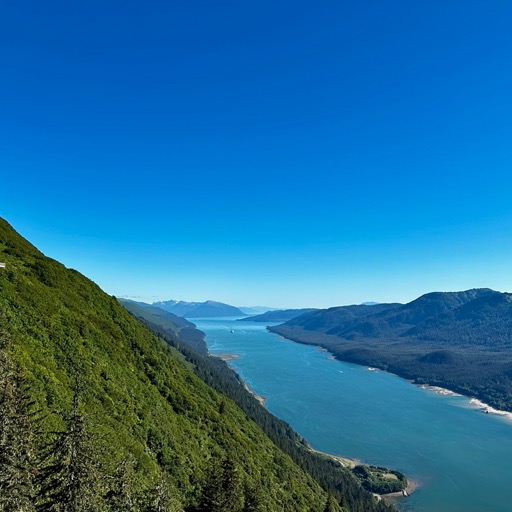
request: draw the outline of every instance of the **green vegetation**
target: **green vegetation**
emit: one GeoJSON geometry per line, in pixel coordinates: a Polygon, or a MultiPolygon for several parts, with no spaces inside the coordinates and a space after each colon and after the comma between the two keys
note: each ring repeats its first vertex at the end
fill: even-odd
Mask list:
{"type": "Polygon", "coordinates": [[[488,289],[477,289],[463,292],[427,294],[407,304],[381,304],[373,306],[352,306],[333,308],[303,315],[269,330],[298,342],[318,345],[327,349],[341,360],[377,367],[415,381],[419,384],[427,384],[445,387],[466,395],[475,396],[499,409],[512,411],[512,294],[496,292],[488,289]]]}
{"type": "Polygon", "coordinates": [[[118,298],[118,301],[134,316],[146,324],[156,325],[168,335],[173,341],[175,345],[178,349],[181,343],[189,347],[202,354],[207,354],[208,350],[204,339],[206,334],[196,328],[194,324],[185,319],[163,309],[143,303],[118,298]]]}
{"type": "Polygon", "coordinates": [[[402,473],[395,471],[391,471],[386,468],[374,466],[358,465],[353,469],[353,473],[359,478],[364,488],[371,492],[379,494],[386,494],[403,491],[407,486],[407,479],[402,473]]]}
{"type": "MultiPolygon", "coordinates": [[[[7,266],[0,271],[0,362],[2,366],[0,398],[0,511],[127,511],[218,510],[303,511],[324,510],[329,496],[315,480],[272,442],[254,422],[232,400],[208,387],[191,369],[190,361],[138,322],[112,297],[105,294],[90,280],[46,257],[21,237],[4,221],[0,219],[0,253],[7,266]],[[210,491],[220,485],[230,503],[222,502],[210,491]]],[[[375,504],[368,508],[355,502],[351,510],[387,510],[375,504]]],[[[334,510],[342,510],[336,502],[334,510]]]]}
{"type": "MultiPolygon", "coordinates": [[[[223,361],[204,353],[199,353],[182,340],[176,338],[176,327],[169,326],[169,322],[173,320],[172,316],[166,316],[165,312],[150,310],[144,307],[142,312],[131,304],[123,303],[157,335],[173,347],[178,348],[195,373],[206,383],[232,400],[264,431],[273,442],[287,454],[302,468],[314,477],[317,482],[338,502],[342,503],[353,511],[370,511],[375,509],[375,499],[363,490],[351,472],[329,457],[312,451],[306,441],[293,431],[288,424],[269,413],[245,387],[237,374],[223,361]]],[[[377,509],[384,507],[384,503],[379,503],[377,509]]],[[[202,335],[201,331],[196,331],[202,335]]]]}

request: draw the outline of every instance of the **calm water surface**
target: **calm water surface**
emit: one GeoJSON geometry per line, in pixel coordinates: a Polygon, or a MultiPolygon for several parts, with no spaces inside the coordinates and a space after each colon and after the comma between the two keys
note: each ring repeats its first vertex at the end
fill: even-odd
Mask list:
{"type": "Polygon", "coordinates": [[[400,378],[384,372],[370,371],[364,367],[332,360],[329,354],[314,347],[297,344],[268,332],[263,324],[222,319],[193,319],[194,323],[207,334],[206,341],[211,354],[238,354],[240,358],[228,362],[255,392],[267,398],[266,406],[273,413],[286,421],[318,450],[360,459],[369,464],[382,465],[397,469],[420,483],[421,487],[411,497],[398,500],[397,504],[401,511],[427,512],[512,512],[512,421],[492,415],[483,414],[472,407],[467,398],[441,395],[419,388],[400,378]]]}

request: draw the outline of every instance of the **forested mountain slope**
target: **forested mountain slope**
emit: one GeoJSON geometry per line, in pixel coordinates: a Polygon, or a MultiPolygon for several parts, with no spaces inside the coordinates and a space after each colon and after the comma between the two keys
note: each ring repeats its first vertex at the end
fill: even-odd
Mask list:
{"type": "MultiPolygon", "coordinates": [[[[272,442],[231,400],[208,387],[192,370],[183,355],[154,335],[90,280],[45,256],[15,232],[4,220],[0,220],[0,261],[7,263],[0,271],[0,391],[0,510],[19,511],[152,511],[156,510],[217,511],[265,510],[276,511],[325,510],[328,494],[272,442]]],[[[331,499],[329,506],[333,511],[340,508],[331,499]]]]}
{"type": "Polygon", "coordinates": [[[474,289],[461,292],[437,292],[426,294],[407,304],[382,304],[374,306],[349,306],[324,310],[300,316],[282,325],[269,328],[274,332],[299,342],[316,344],[325,347],[340,359],[382,368],[418,381],[447,387],[465,394],[474,395],[498,408],[512,410],[512,295],[487,289],[474,289]]]}
{"type": "Polygon", "coordinates": [[[372,306],[362,305],[340,306],[322,310],[318,310],[298,316],[286,322],[286,326],[298,326],[307,330],[325,332],[332,334],[331,330],[342,328],[347,329],[361,322],[361,319],[370,316],[374,317],[381,313],[395,308],[401,306],[400,304],[379,304],[372,306]]]}
{"type": "Polygon", "coordinates": [[[207,354],[207,347],[204,340],[205,334],[196,328],[195,324],[185,319],[158,307],[134,301],[118,298],[118,300],[125,308],[136,317],[145,322],[150,322],[154,325],[157,325],[167,333],[174,337],[174,339],[182,341],[195,350],[203,354],[207,354]]]}
{"type": "MultiPolygon", "coordinates": [[[[136,316],[158,336],[177,349],[183,354],[195,372],[203,381],[235,402],[252,420],[256,422],[275,444],[291,457],[294,462],[313,476],[323,489],[329,492],[331,497],[342,503],[352,510],[370,511],[375,509],[382,510],[386,508],[384,503],[376,504],[373,495],[363,490],[360,484],[362,480],[357,472],[345,468],[331,458],[313,451],[304,439],[294,432],[288,424],[271,414],[246,387],[237,374],[230,368],[226,362],[203,351],[194,350],[194,345],[181,338],[162,316],[161,312],[145,310],[145,316],[139,316],[137,311],[131,313],[136,316]]],[[[376,482],[371,491],[382,493],[400,491],[404,487],[402,479],[392,481],[376,482]]],[[[133,306],[123,301],[124,306],[133,306]]]]}

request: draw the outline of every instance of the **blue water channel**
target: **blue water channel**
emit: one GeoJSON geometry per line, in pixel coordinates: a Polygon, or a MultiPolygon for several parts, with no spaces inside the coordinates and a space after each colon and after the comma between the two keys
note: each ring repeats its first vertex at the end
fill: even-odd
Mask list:
{"type": "Polygon", "coordinates": [[[238,358],[228,362],[254,392],[266,398],[266,406],[272,413],[286,421],[316,449],[330,453],[358,459],[370,464],[386,466],[401,471],[421,485],[411,497],[396,500],[400,511],[432,512],[512,512],[512,421],[502,417],[484,414],[469,403],[466,397],[440,395],[430,390],[422,389],[394,375],[335,360],[329,354],[314,347],[294,343],[267,331],[265,325],[228,318],[212,319],[193,319],[197,326],[206,333],[206,341],[211,354],[238,354],[238,358]]]}

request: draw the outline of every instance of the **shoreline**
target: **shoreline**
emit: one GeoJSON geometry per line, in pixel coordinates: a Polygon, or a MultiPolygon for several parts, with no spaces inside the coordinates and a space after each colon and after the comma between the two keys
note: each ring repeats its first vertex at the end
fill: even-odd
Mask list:
{"type": "Polygon", "coordinates": [[[210,354],[210,356],[219,358],[220,359],[224,361],[229,361],[238,359],[241,356],[238,354],[232,354],[226,353],[224,354],[210,354]]]}
{"type": "MultiPolygon", "coordinates": [[[[442,387],[424,384],[415,384],[418,387],[422,389],[430,390],[439,395],[448,396],[458,396],[460,397],[465,396],[461,394],[442,387]]],[[[415,381],[410,381],[413,385],[415,381]]]]}
{"type": "Polygon", "coordinates": [[[500,410],[493,407],[487,404],[479,399],[473,397],[469,399],[470,404],[476,407],[476,409],[485,414],[491,414],[500,416],[512,421],[512,412],[500,410]]]}
{"type": "Polygon", "coordinates": [[[475,397],[472,397],[455,392],[448,389],[437,386],[433,386],[422,384],[417,387],[435,392],[437,394],[445,396],[453,396],[462,397],[468,400],[470,405],[472,409],[480,412],[486,414],[491,414],[500,416],[512,421],[512,412],[500,410],[493,407],[479,399],[475,397]]]}
{"type": "Polygon", "coordinates": [[[394,499],[401,498],[405,498],[411,496],[421,485],[417,482],[407,477],[407,484],[406,488],[402,491],[391,493],[379,495],[383,500],[387,502],[392,502],[396,500],[394,499]]]}
{"type": "MultiPolygon", "coordinates": [[[[379,499],[386,501],[393,501],[397,498],[401,498],[408,497],[414,493],[420,486],[420,483],[404,475],[407,481],[407,484],[404,490],[392,493],[382,494],[372,493],[379,499]]],[[[312,448],[307,442],[308,449],[312,452],[334,460],[344,467],[350,469],[352,469],[358,465],[369,466],[359,459],[349,458],[333,454],[312,448]]]]}
{"type": "Polygon", "coordinates": [[[259,395],[250,388],[245,382],[246,381],[240,381],[242,382],[244,387],[261,405],[265,407],[266,402],[267,398],[263,396],[259,395]]]}
{"type": "MultiPolygon", "coordinates": [[[[314,453],[335,461],[343,467],[350,470],[354,469],[357,465],[368,465],[359,459],[346,457],[325,452],[315,449],[306,441],[307,449],[314,453]]],[[[379,499],[392,501],[398,498],[407,497],[411,495],[414,491],[420,487],[419,483],[404,475],[406,479],[407,484],[404,490],[398,492],[379,495],[380,494],[373,494],[379,499]]],[[[264,407],[266,407],[266,397],[259,395],[253,390],[249,386],[245,381],[240,380],[245,389],[264,407]]],[[[224,354],[210,354],[210,356],[219,358],[224,361],[229,361],[238,359],[241,355],[237,354],[222,353],[224,354]]],[[[318,350],[325,353],[330,354],[329,359],[337,360],[335,356],[323,347],[317,346],[318,350]]],[[[296,341],[280,336],[285,340],[294,342],[296,341]]],[[[376,367],[369,370],[379,371],[376,367]]]]}
{"type": "MultiPolygon", "coordinates": [[[[233,354],[227,353],[215,354],[209,353],[210,357],[215,357],[222,360],[226,362],[236,360],[241,356],[238,354],[233,354]]],[[[259,395],[250,388],[244,380],[240,380],[246,390],[264,407],[267,399],[267,398],[263,396],[259,395]]]]}
{"type": "Polygon", "coordinates": [[[315,449],[306,441],[308,449],[312,452],[334,460],[344,467],[350,469],[352,469],[358,465],[365,465],[361,460],[352,458],[345,457],[338,455],[336,455],[326,452],[315,449]]]}
{"type": "Polygon", "coordinates": [[[305,342],[291,338],[288,338],[279,333],[269,330],[283,339],[296,343],[316,347],[321,349],[329,354],[328,360],[334,360],[359,366],[366,367],[368,371],[380,371],[389,373],[403,379],[420,388],[434,391],[436,394],[450,396],[458,396],[466,398],[471,406],[483,413],[497,415],[512,421],[512,411],[506,411],[495,408],[473,396],[461,394],[452,390],[438,386],[423,384],[417,384],[410,378],[380,368],[372,367],[368,365],[342,359],[328,349],[317,343],[313,343],[305,342]]]}

